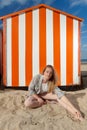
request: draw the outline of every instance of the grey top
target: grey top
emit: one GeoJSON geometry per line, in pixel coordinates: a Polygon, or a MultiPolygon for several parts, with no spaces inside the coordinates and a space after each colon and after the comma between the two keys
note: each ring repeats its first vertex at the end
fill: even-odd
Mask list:
{"type": "MultiPolygon", "coordinates": [[[[35,76],[31,81],[29,87],[29,96],[30,96],[34,94],[41,94],[47,91],[43,89],[45,88],[42,88],[42,85],[43,75],[39,74],[35,76]]],[[[53,90],[53,94],[54,93],[59,97],[57,98],[61,98],[64,94],[63,90],[62,92],[58,87],[54,87],[56,88],[53,90]]]]}

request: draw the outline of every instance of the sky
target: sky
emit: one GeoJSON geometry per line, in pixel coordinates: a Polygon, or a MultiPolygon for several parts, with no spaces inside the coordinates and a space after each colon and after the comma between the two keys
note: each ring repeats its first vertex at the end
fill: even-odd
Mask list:
{"type": "MultiPolygon", "coordinates": [[[[40,4],[45,4],[55,8],[63,11],[76,16],[84,19],[84,20],[81,24],[81,59],[87,59],[87,12],[86,14],[87,10],[87,0],[0,0],[0,16],[3,16],[11,13],[16,12],[20,10],[21,10],[32,7],[33,6],[40,4]]],[[[0,26],[1,30],[3,28],[2,21],[0,21],[0,26]]]]}

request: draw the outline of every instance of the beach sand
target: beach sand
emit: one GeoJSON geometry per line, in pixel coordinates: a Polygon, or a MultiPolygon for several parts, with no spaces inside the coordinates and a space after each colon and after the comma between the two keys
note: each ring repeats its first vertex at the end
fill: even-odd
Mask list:
{"type": "Polygon", "coordinates": [[[66,92],[66,95],[75,106],[84,114],[85,118],[82,122],[74,120],[70,114],[59,104],[47,104],[42,106],[42,107],[34,109],[25,108],[24,103],[24,101],[27,96],[27,93],[29,92],[22,90],[13,90],[9,89],[2,91],[0,91],[0,130],[68,130],[87,130],[87,87],[86,89],[72,92],[66,92]]]}
{"type": "Polygon", "coordinates": [[[49,103],[39,108],[33,109],[25,108],[24,103],[24,102],[27,97],[28,91],[20,90],[16,90],[10,89],[0,90],[0,130],[87,130],[87,85],[87,77],[85,77],[85,85],[84,89],[76,91],[65,91],[66,96],[69,98],[69,99],[76,107],[78,109],[82,112],[85,117],[84,121],[81,122],[79,121],[74,120],[72,116],[59,104],[49,104],[49,103]]]}

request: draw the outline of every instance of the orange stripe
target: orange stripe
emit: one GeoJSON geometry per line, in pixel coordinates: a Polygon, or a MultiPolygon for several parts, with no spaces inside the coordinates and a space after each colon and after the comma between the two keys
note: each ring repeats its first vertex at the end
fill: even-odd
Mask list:
{"type": "Polygon", "coordinates": [[[54,37],[53,35],[54,39],[54,65],[56,72],[57,70],[58,78],[58,85],[62,84],[61,83],[61,79],[60,68],[60,14],[56,13],[58,12],[53,12],[53,31],[54,37]]]}
{"type": "Polygon", "coordinates": [[[44,8],[40,8],[39,13],[39,36],[40,50],[40,59],[39,57],[40,61],[40,71],[41,73],[43,69],[46,65],[46,9],[44,8]]]}
{"type": "Polygon", "coordinates": [[[3,20],[3,85],[7,85],[7,79],[6,70],[7,72],[6,65],[6,20],[3,20]]]}
{"type": "Polygon", "coordinates": [[[66,85],[69,85],[73,83],[73,19],[69,17],[67,17],[66,26],[66,85]]]}
{"type": "Polygon", "coordinates": [[[80,76],[81,75],[80,71],[81,73],[80,68],[81,63],[80,60],[80,51],[81,53],[80,48],[80,22],[78,20],[78,75],[80,76]]]}
{"type": "Polygon", "coordinates": [[[25,61],[26,65],[26,69],[25,74],[26,72],[26,78],[25,76],[26,80],[26,86],[28,86],[30,81],[31,81],[32,75],[32,12],[27,12],[26,15],[26,63],[25,61]]]}
{"type": "Polygon", "coordinates": [[[18,86],[19,84],[19,79],[18,81],[19,77],[19,64],[18,60],[19,62],[18,53],[18,16],[14,16],[16,17],[12,17],[12,86],[18,86]]]}

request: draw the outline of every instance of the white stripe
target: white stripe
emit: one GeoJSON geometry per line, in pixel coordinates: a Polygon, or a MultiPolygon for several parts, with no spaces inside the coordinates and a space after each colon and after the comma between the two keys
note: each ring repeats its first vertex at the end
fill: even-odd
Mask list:
{"type": "Polygon", "coordinates": [[[54,53],[53,50],[53,11],[52,11],[48,9],[46,9],[46,64],[50,64],[53,65],[53,56],[54,58],[53,53],[54,53]]]}
{"type": "Polygon", "coordinates": [[[32,69],[33,73],[33,76],[39,73],[39,9],[37,9],[32,12],[33,18],[33,26],[32,24],[33,28],[32,41],[32,48],[33,46],[32,55],[32,63],[33,71],[32,69]]]}
{"type": "Polygon", "coordinates": [[[25,38],[25,14],[21,14],[20,16],[19,14],[19,86],[25,86],[25,41],[26,43],[25,38]]]}
{"type": "Polygon", "coordinates": [[[12,33],[11,27],[12,23],[11,18],[8,18],[6,22],[7,24],[7,29],[6,36],[7,42],[6,40],[7,44],[6,42],[7,48],[7,52],[6,50],[7,56],[7,86],[11,86],[12,84],[12,52],[11,54],[12,46],[12,35],[11,37],[12,33]]]}
{"type": "Polygon", "coordinates": [[[61,85],[66,85],[66,16],[61,14],[60,15],[60,58],[61,72],[61,85]]]}
{"type": "Polygon", "coordinates": [[[78,79],[79,81],[78,74],[78,21],[77,20],[73,20],[73,82],[74,84],[78,84],[78,79]]]}

